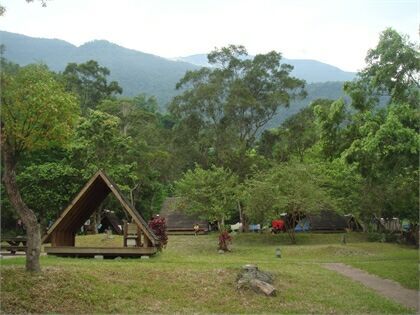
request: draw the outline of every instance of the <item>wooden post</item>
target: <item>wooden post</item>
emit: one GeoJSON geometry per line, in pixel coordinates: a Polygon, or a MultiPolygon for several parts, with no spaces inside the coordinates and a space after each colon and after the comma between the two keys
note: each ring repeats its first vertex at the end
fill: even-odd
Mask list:
{"type": "Polygon", "coordinates": [[[150,240],[149,239],[145,234],[144,236],[144,247],[146,248],[150,246],[151,244],[150,240]]]}
{"type": "Polygon", "coordinates": [[[142,232],[139,226],[137,224],[137,233],[136,246],[139,247],[141,246],[141,234],[142,232]]]}
{"type": "Polygon", "coordinates": [[[127,247],[127,235],[128,225],[127,221],[124,220],[123,231],[123,246],[126,247],[127,247]]]}

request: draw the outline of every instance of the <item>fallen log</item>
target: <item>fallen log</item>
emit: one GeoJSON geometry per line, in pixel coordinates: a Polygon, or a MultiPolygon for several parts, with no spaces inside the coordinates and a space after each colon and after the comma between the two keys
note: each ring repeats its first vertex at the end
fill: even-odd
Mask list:
{"type": "Polygon", "coordinates": [[[254,290],[254,291],[258,292],[260,291],[266,295],[269,296],[275,296],[276,294],[276,288],[270,284],[260,280],[256,279],[252,279],[250,282],[251,285],[254,290]]]}

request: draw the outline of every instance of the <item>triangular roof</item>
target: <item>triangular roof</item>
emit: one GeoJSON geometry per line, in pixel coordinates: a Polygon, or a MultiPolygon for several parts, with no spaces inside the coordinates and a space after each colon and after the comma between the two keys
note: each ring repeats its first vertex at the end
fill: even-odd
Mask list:
{"type": "Polygon", "coordinates": [[[140,226],[145,234],[151,241],[153,245],[159,244],[159,240],[147,224],[143,217],[138,213],[130,202],[123,195],[116,184],[106,175],[104,171],[100,170],[90,179],[73,200],[49,229],[44,237],[43,236],[42,242],[46,242],[50,241],[51,236],[54,232],[61,231],[70,231],[77,232],[86,221],[100,205],[111,192],[112,192],[123,208],[133,219],[136,224],[140,226]]]}

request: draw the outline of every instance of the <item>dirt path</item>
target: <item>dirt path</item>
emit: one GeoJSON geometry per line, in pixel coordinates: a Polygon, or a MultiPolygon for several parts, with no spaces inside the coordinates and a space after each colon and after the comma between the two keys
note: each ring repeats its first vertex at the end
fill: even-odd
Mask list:
{"type": "Polygon", "coordinates": [[[342,263],[328,263],[322,265],[327,269],[335,271],[352,279],[360,282],[366,286],[374,290],[382,295],[395,301],[409,308],[420,310],[419,303],[419,292],[415,290],[404,288],[399,283],[373,275],[359,269],[351,267],[342,263]]]}

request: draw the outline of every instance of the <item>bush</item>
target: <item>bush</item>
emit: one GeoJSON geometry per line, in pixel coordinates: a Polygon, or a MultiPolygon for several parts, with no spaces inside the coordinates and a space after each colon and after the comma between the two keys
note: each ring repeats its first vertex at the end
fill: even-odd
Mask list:
{"type": "Polygon", "coordinates": [[[367,236],[367,240],[370,242],[383,242],[385,241],[385,237],[383,233],[373,232],[369,232],[367,236]]]}
{"type": "Polygon", "coordinates": [[[219,236],[219,249],[225,251],[229,251],[228,246],[232,241],[232,238],[228,232],[228,231],[224,230],[226,231],[221,232],[219,236]]]}
{"type": "Polygon", "coordinates": [[[165,218],[157,216],[158,217],[155,217],[149,221],[148,225],[159,239],[161,244],[161,247],[165,247],[167,243],[168,239],[166,230],[167,230],[165,218]]]}
{"type": "Polygon", "coordinates": [[[380,242],[395,243],[399,241],[399,235],[394,233],[383,233],[373,232],[369,232],[367,237],[368,241],[373,242],[380,242]]]}

